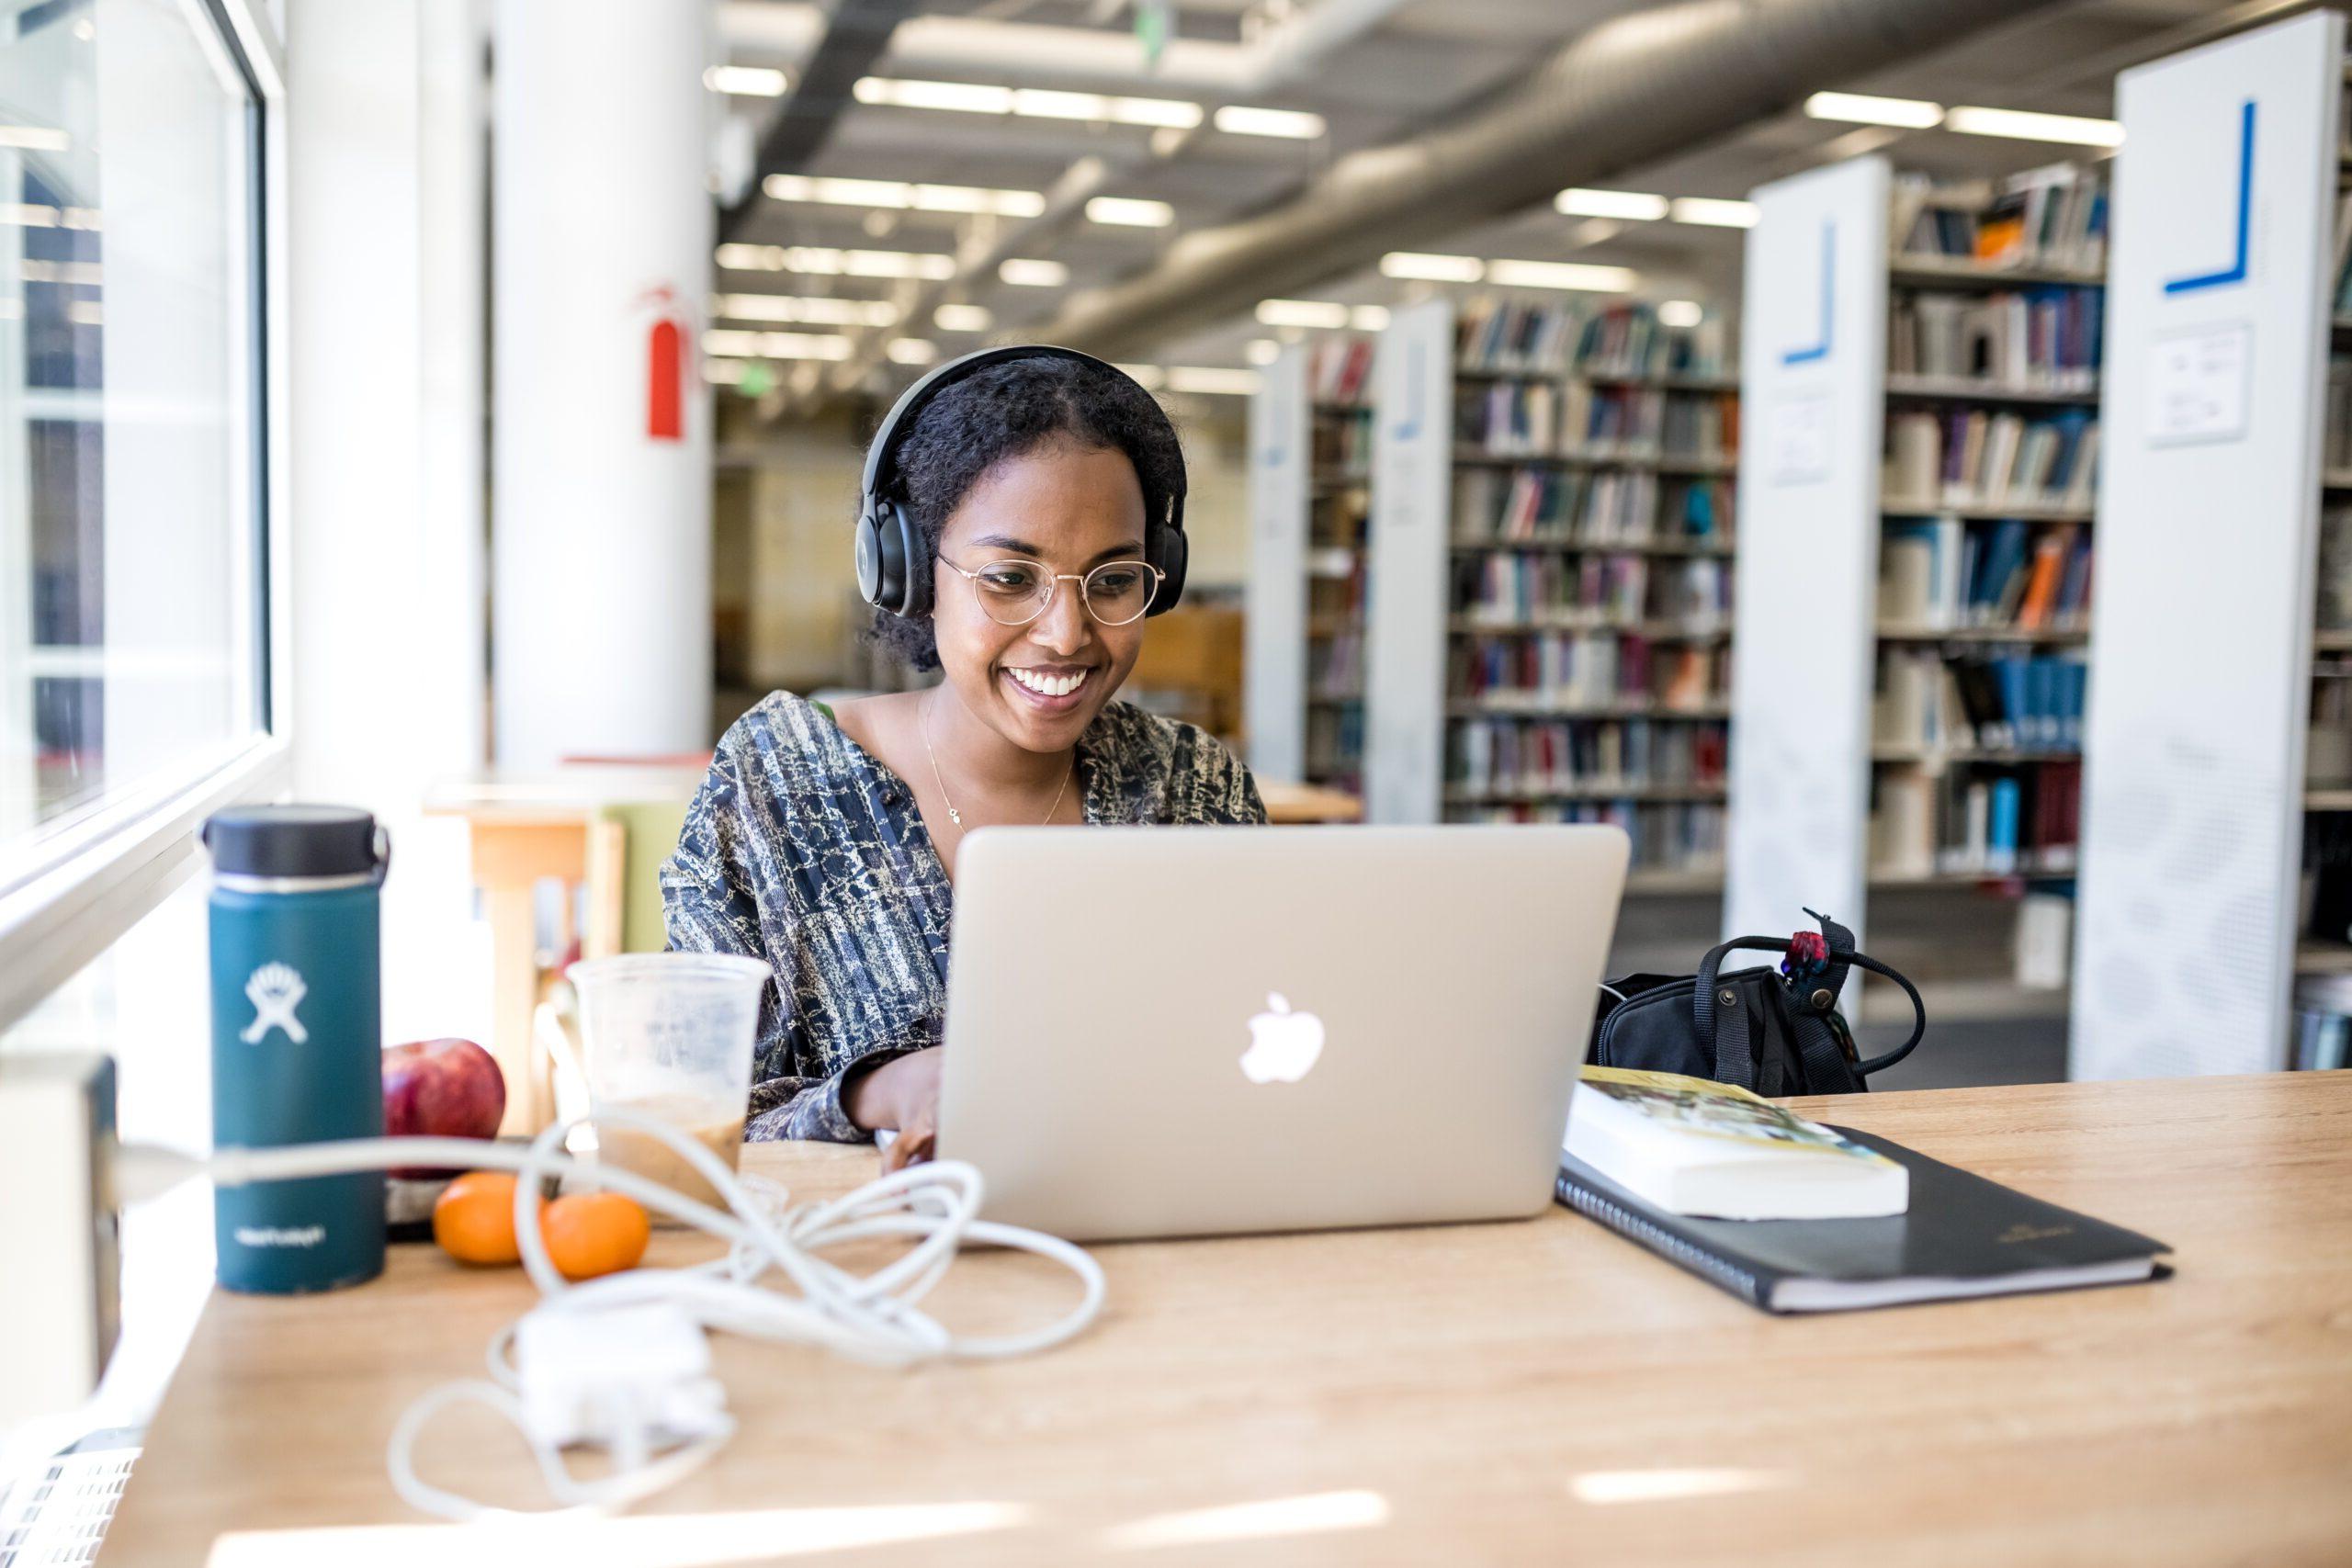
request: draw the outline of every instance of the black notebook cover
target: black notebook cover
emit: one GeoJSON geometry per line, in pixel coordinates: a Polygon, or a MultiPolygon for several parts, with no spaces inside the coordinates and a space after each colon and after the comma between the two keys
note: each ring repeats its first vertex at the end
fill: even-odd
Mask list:
{"type": "Polygon", "coordinates": [[[1563,1152],[1556,1190],[1558,1201],[1765,1311],[1826,1310],[2157,1278],[2168,1271],[2151,1260],[2170,1248],[2153,1238],[2050,1204],[1866,1133],[1838,1127],[1842,1134],[1905,1166],[1909,1173],[1909,1209],[1904,1215],[1862,1219],[1738,1221],[1679,1216],[1656,1208],[1563,1152]],[[1854,1285],[1850,1300],[1819,1287],[1827,1281],[1854,1285]]]}

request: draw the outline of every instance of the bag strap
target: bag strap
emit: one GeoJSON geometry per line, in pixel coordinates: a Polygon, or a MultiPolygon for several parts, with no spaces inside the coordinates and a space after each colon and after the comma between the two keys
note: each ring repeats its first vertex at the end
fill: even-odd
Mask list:
{"type": "Polygon", "coordinates": [[[1770,952],[1787,952],[1789,940],[1753,936],[1732,939],[1711,949],[1702,961],[1693,987],[1694,1038],[1702,1049],[1713,1051],[1714,1081],[1753,1088],[1755,1080],[1755,1055],[1744,1010],[1729,1005],[1718,1011],[1718,976],[1723,960],[1735,950],[1750,949],[1770,952]]]}
{"type": "Polygon", "coordinates": [[[1915,1018],[1912,1032],[1903,1044],[1883,1055],[1856,1065],[1856,1071],[1865,1077],[1894,1065],[1907,1056],[1923,1038],[1927,1024],[1924,1003],[1916,987],[1908,978],[1886,964],[1858,953],[1847,955],[1847,962],[1893,981],[1901,988],[1914,1008],[1915,1018]]]}

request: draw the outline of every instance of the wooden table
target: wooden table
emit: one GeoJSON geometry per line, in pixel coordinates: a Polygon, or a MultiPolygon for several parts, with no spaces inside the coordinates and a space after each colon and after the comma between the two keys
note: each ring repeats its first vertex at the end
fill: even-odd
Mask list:
{"type": "Polygon", "coordinates": [[[1360,822],[1364,813],[1361,798],[1340,791],[1312,784],[1258,780],[1258,785],[1271,822],[1276,825],[1334,824],[1360,822]]]}
{"type": "MultiPolygon", "coordinates": [[[[2037,1563],[2352,1562],[2352,1073],[1922,1092],[1797,1103],[2173,1243],[2178,1277],[2154,1285],[1801,1319],[1763,1316],[1564,1210],[1529,1223],[1102,1247],[1110,1305],[1089,1336],[1031,1360],[880,1373],[794,1349],[721,1340],[718,1359],[743,1429],[718,1462],[636,1517],[598,1528],[535,1521],[471,1536],[410,1514],[385,1483],[383,1442],[403,1404],[441,1380],[479,1375],[487,1337],[530,1301],[515,1272],[467,1273],[425,1247],[402,1247],[381,1281],[324,1298],[214,1297],[150,1436],[102,1558],[104,1563],[739,1562],[790,1552],[860,1563],[1074,1562],[1195,1560],[1219,1540],[1242,1562],[2037,1563]]],[[[518,1506],[542,1503],[518,1438],[455,1412],[427,1431],[423,1472],[518,1506]]],[[[936,1301],[959,1325],[1005,1325],[1062,1301],[1063,1280],[1026,1259],[984,1254],[962,1260],[936,1301]]],[[[870,1150],[769,1145],[749,1162],[823,1195],[872,1173],[870,1150]]],[[[660,1244],[671,1261],[698,1251],[683,1237],[660,1244]]]]}
{"type": "MultiPolygon", "coordinates": [[[[621,852],[616,834],[597,835],[598,815],[605,807],[690,799],[705,773],[703,766],[659,766],[598,763],[535,771],[493,769],[442,782],[429,793],[424,808],[430,814],[460,816],[469,826],[471,871],[491,931],[493,996],[492,1050],[508,1082],[506,1133],[528,1135],[541,1129],[554,1113],[552,1090],[533,1043],[533,1015],[541,993],[536,895],[541,882],[552,879],[570,890],[588,882],[600,859],[615,860],[621,852]]],[[[610,925],[610,931],[591,931],[588,956],[617,949],[617,908],[590,910],[590,926],[610,925]]],[[[558,947],[568,945],[571,899],[559,900],[558,947]]],[[[601,878],[616,900],[620,875],[615,864],[601,878]]]]}

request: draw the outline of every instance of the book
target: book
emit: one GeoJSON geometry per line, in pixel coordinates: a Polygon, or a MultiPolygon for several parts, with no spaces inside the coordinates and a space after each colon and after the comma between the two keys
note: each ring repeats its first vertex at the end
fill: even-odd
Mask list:
{"type": "Polygon", "coordinates": [[[1563,1150],[1654,1205],[1674,1213],[1740,1220],[1808,1219],[1900,1214],[1907,1199],[1907,1177],[1900,1165],[1738,1087],[1679,1075],[1587,1066],[1573,1097],[1563,1150]]]}
{"type": "Polygon", "coordinates": [[[1830,1130],[1902,1166],[1909,1175],[1909,1206],[1903,1215],[1826,1220],[1734,1221],[1679,1216],[1651,1204],[1574,1156],[1564,1156],[1555,1187],[1556,1201],[1761,1310],[1778,1314],[1843,1310],[2147,1281],[2171,1272],[2159,1259],[2170,1247],[2153,1238],[2039,1200],[1867,1133],[1834,1127],[1830,1130]]]}

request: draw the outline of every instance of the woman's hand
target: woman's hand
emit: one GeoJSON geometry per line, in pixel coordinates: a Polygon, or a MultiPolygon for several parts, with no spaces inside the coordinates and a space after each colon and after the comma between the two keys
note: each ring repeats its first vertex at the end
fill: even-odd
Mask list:
{"type": "Polygon", "coordinates": [[[893,1170],[931,1157],[935,1141],[936,1113],[943,1052],[934,1046],[899,1056],[858,1077],[850,1086],[846,1109],[852,1122],[867,1130],[894,1129],[900,1134],[886,1156],[885,1168],[893,1170]]]}

